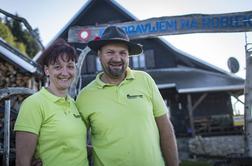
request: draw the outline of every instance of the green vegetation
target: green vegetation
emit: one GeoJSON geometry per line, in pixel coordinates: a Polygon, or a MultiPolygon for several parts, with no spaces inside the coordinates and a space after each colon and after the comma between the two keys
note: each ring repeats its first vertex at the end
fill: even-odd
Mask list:
{"type": "MultiPolygon", "coordinates": [[[[31,58],[34,57],[39,50],[39,47],[34,38],[32,37],[27,29],[25,29],[21,22],[5,17],[5,19],[0,18],[0,37],[12,46],[19,50],[19,51],[25,55],[26,55],[31,58]]],[[[36,29],[34,30],[37,36],[39,36],[39,34],[38,29],[36,29]]]]}

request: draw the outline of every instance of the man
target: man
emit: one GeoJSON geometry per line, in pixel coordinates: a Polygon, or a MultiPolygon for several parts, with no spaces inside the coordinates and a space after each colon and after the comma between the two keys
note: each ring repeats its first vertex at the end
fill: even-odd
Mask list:
{"type": "Polygon", "coordinates": [[[103,72],[97,75],[95,80],[85,87],[80,93],[77,98],[77,106],[86,124],[91,130],[91,139],[93,147],[94,166],[162,166],[166,165],[171,166],[178,166],[178,155],[176,141],[172,124],[167,116],[167,109],[165,104],[153,79],[146,72],[132,70],[128,67],[129,61],[129,56],[142,53],[142,47],[129,41],[127,34],[121,28],[114,26],[108,26],[105,30],[100,40],[93,40],[87,44],[94,51],[96,51],[103,68],[103,72]]]}

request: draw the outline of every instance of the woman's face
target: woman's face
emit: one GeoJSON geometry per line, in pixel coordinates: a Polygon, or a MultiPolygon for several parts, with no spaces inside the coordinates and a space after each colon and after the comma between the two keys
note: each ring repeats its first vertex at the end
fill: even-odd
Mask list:
{"type": "Polygon", "coordinates": [[[59,56],[59,57],[55,63],[56,64],[49,64],[49,65],[44,67],[45,74],[48,76],[49,76],[49,86],[51,90],[62,91],[66,91],[71,85],[71,84],[75,77],[76,73],[76,69],[75,62],[71,60],[70,61],[66,61],[62,60],[67,58],[64,57],[68,56],[65,54],[61,56],[59,56]]]}

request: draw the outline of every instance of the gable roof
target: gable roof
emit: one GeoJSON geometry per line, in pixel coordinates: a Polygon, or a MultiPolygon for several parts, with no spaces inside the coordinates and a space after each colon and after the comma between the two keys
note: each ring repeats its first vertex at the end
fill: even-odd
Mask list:
{"type": "Polygon", "coordinates": [[[179,93],[193,93],[202,92],[223,91],[239,91],[239,95],[243,93],[244,85],[244,81],[241,79],[237,79],[236,77],[232,77],[218,73],[199,69],[193,68],[182,67],[178,67],[176,68],[172,68],[152,70],[147,70],[147,71],[153,78],[156,82],[160,90],[161,89],[166,88],[170,88],[172,84],[173,85],[179,93]]]}
{"type": "MultiPolygon", "coordinates": [[[[88,0],[76,13],[66,24],[53,38],[47,45],[45,48],[46,48],[52,44],[55,40],[63,35],[65,35],[67,34],[70,27],[74,24],[92,7],[97,3],[101,2],[105,2],[109,5],[116,9],[117,11],[121,13],[125,16],[127,17],[127,21],[132,21],[137,20],[137,18],[127,11],[127,10],[114,0],[88,0]]],[[[37,61],[41,55],[43,53],[39,51],[33,59],[35,61],[37,61]]]]}
{"type": "Polygon", "coordinates": [[[43,72],[42,71],[40,67],[32,60],[21,53],[16,49],[11,46],[7,43],[1,38],[0,39],[0,57],[7,61],[15,66],[20,69],[21,72],[28,73],[37,76],[41,76],[43,72]]]}
{"type": "MultiPolygon", "coordinates": [[[[180,67],[172,68],[146,70],[152,77],[155,81],[159,89],[166,89],[175,88],[178,93],[191,93],[210,92],[225,91],[234,92],[234,94],[239,95],[243,94],[244,84],[244,80],[233,77],[219,73],[198,69],[194,68],[180,67]]],[[[82,85],[86,85],[90,82],[96,78],[96,73],[91,75],[82,75],[82,85]]]]}
{"type": "MultiPolygon", "coordinates": [[[[90,25],[93,26],[98,23],[90,17],[90,21],[84,25],[79,25],[80,23],[80,19],[92,9],[97,5],[97,6],[102,4],[102,3],[107,5],[113,9],[119,14],[120,14],[125,18],[119,22],[123,22],[139,20],[132,14],[122,6],[114,0],[88,0],[82,7],[68,22],[56,35],[48,44],[47,46],[48,46],[54,41],[58,38],[64,36],[67,38],[68,31],[71,26],[76,26],[76,24],[79,20],[79,22],[78,26],[86,26],[90,25]]],[[[225,74],[229,75],[233,75],[224,70],[204,61],[197,58],[193,56],[178,49],[162,37],[157,37],[158,40],[164,44],[167,48],[172,49],[175,53],[176,51],[177,57],[178,59],[187,63],[190,63],[208,70],[225,74]]],[[[99,20],[99,24],[108,24],[108,20],[106,20],[106,16],[103,16],[103,19],[99,20]]],[[[40,57],[41,53],[40,51],[33,59],[35,61],[40,57]]],[[[98,11],[101,12],[103,11],[98,11]]]]}
{"type": "MultiPolygon", "coordinates": [[[[162,45],[166,48],[170,50],[170,52],[176,56],[176,60],[188,67],[183,69],[179,68],[175,70],[171,68],[166,69],[161,72],[161,75],[158,76],[157,72],[153,70],[148,71],[154,78],[160,88],[168,88],[175,85],[179,93],[194,92],[222,90],[239,90],[243,89],[244,85],[244,79],[237,77],[237,76],[206,62],[180,50],[175,47],[162,37],[157,37],[155,38],[151,38],[151,40],[157,42],[162,45]],[[202,85],[200,83],[204,79],[208,80],[206,84],[202,85]],[[191,79],[188,78],[188,80],[184,78],[184,74],[188,74],[191,79]],[[187,85],[187,84],[188,81],[192,83],[187,85]],[[201,80],[197,75],[201,76],[201,80]],[[218,82],[208,81],[213,80],[218,82]],[[172,80],[169,82],[168,78],[172,80]]],[[[97,24],[97,21],[100,21],[99,24],[103,24],[123,22],[133,21],[138,19],[130,13],[124,8],[114,0],[89,0],[73,17],[61,30],[53,39],[48,45],[49,45],[55,40],[60,37],[67,38],[69,28],[72,26],[93,26],[97,24]],[[100,19],[98,20],[93,19],[97,16],[100,19]],[[100,10],[93,10],[97,8],[100,10]]],[[[93,79],[92,75],[81,76],[86,79],[83,84],[85,85],[93,79]]],[[[84,48],[86,44],[75,43],[71,43],[80,48],[84,48]]],[[[39,54],[33,59],[36,60],[40,56],[39,54]]]]}

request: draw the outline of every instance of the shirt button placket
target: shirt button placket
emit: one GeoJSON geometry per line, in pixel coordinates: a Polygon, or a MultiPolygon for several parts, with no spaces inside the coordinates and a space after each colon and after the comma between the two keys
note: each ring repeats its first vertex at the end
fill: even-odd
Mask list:
{"type": "Polygon", "coordinates": [[[124,104],[124,101],[123,96],[124,98],[122,91],[122,86],[121,88],[122,85],[121,84],[117,86],[117,91],[118,101],[120,104],[124,104]]]}

